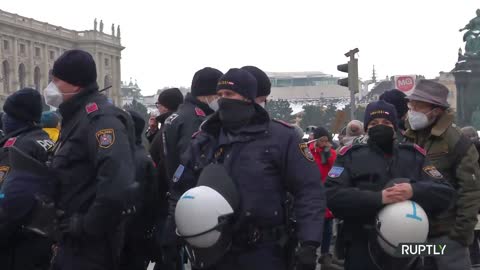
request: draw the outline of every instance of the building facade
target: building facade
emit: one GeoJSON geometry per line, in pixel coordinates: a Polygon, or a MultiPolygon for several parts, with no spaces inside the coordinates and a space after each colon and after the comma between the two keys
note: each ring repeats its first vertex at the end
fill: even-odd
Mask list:
{"type": "Polygon", "coordinates": [[[292,101],[312,101],[322,99],[336,99],[349,98],[350,94],[348,88],[338,85],[337,81],[339,78],[320,72],[266,72],[272,84],[271,93],[269,97],[271,99],[282,99],[292,101]]]}
{"type": "Polygon", "coordinates": [[[54,62],[64,51],[72,49],[81,49],[91,53],[97,64],[97,81],[101,89],[109,86],[113,86],[108,90],[104,92],[116,105],[121,105],[120,91],[121,85],[121,52],[124,48],[120,41],[120,30],[118,26],[116,34],[113,24],[111,34],[103,33],[103,24],[102,20],[98,30],[96,19],[93,30],[79,31],[71,30],[0,10],[0,105],[4,102],[6,96],[24,87],[30,87],[40,90],[45,88],[51,80],[51,71],[54,62]]]}

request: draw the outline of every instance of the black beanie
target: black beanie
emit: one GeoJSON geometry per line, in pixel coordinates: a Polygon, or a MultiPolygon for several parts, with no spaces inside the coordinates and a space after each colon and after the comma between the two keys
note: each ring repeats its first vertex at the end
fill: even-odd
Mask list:
{"type": "Polygon", "coordinates": [[[257,81],[257,97],[261,97],[270,95],[271,91],[271,83],[269,78],[266,73],[257,67],[253,66],[245,66],[240,69],[242,69],[247,71],[255,77],[257,81]]]}
{"type": "Polygon", "coordinates": [[[397,89],[393,89],[391,90],[385,91],[381,96],[380,94],[379,100],[382,100],[393,105],[395,108],[397,112],[397,116],[401,118],[408,112],[408,101],[406,98],[406,94],[401,91],[397,89]]]}
{"type": "Polygon", "coordinates": [[[127,111],[131,116],[134,124],[136,140],[137,143],[141,143],[142,139],[143,131],[146,123],[142,116],[140,114],[133,110],[127,110],[127,111]]]}
{"type": "Polygon", "coordinates": [[[398,127],[397,116],[396,111],[394,106],[382,100],[378,100],[380,101],[373,102],[367,105],[367,107],[365,111],[364,126],[365,131],[367,131],[368,127],[368,125],[373,119],[378,118],[383,118],[389,120],[394,126],[395,131],[398,127]]]}
{"type": "Polygon", "coordinates": [[[91,84],[96,82],[97,78],[96,65],[94,60],[92,56],[87,52],[80,50],[69,50],[64,53],[56,60],[53,66],[52,75],[64,81],[73,85],[81,87],[85,87],[91,84]]]}
{"type": "Polygon", "coordinates": [[[257,82],[254,76],[245,70],[236,68],[232,68],[226,73],[220,79],[217,86],[217,91],[224,89],[233,91],[252,101],[257,97],[257,82]]]}
{"type": "Polygon", "coordinates": [[[317,127],[319,128],[314,129],[313,133],[314,139],[318,139],[322,137],[327,137],[330,142],[332,141],[332,138],[330,133],[326,129],[322,127],[317,127]]]}
{"type": "Polygon", "coordinates": [[[18,120],[28,122],[33,122],[40,123],[41,116],[42,112],[42,97],[38,91],[31,88],[24,88],[8,96],[4,104],[3,109],[6,114],[18,120]]]}
{"type": "Polygon", "coordinates": [[[222,72],[216,69],[208,67],[205,67],[194,74],[192,81],[191,90],[191,94],[196,97],[201,96],[205,96],[216,95],[216,87],[219,79],[223,74],[222,72]]]}
{"type": "Polygon", "coordinates": [[[183,95],[179,89],[177,88],[172,88],[164,90],[159,94],[158,99],[158,104],[160,104],[172,111],[176,111],[178,109],[179,105],[183,103],[183,95]]]}

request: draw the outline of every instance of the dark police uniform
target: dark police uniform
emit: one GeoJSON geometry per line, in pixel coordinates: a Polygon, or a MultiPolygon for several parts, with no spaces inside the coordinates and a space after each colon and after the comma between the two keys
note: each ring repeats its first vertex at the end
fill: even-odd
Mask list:
{"type": "Polygon", "coordinates": [[[301,142],[292,126],[269,119],[267,111],[255,104],[257,112],[251,123],[244,127],[236,133],[225,133],[221,128],[221,123],[216,113],[201,126],[201,131],[194,136],[190,147],[183,157],[185,168],[184,172],[178,179],[176,174],[172,191],[170,212],[173,216],[174,205],[183,192],[195,186],[201,170],[211,163],[221,163],[234,181],[239,192],[241,204],[239,213],[236,213],[236,224],[234,228],[233,247],[214,268],[219,269],[286,269],[286,255],[279,243],[280,234],[271,233],[285,226],[285,203],[288,190],[294,197],[294,211],[297,223],[296,232],[299,241],[321,243],[325,207],[325,197],[319,171],[307,146],[301,142]]]}
{"type": "Polygon", "coordinates": [[[166,119],[165,124],[165,129],[163,133],[164,139],[164,148],[166,159],[166,170],[168,179],[171,179],[180,162],[181,156],[187,149],[190,143],[192,134],[197,132],[202,122],[205,120],[206,116],[212,114],[213,110],[206,104],[200,101],[189,93],[188,93],[183,104],[179,106],[179,110],[166,119]]]}
{"type": "Polygon", "coordinates": [[[412,186],[413,194],[412,200],[420,204],[430,217],[448,208],[453,196],[453,190],[451,186],[438,171],[425,157],[425,151],[416,145],[408,144],[394,144],[393,156],[386,156],[378,147],[365,144],[357,143],[352,146],[345,146],[340,150],[335,164],[329,173],[326,183],[326,190],[328,206],[336,217],[344,220],[343,238],[346,248],[346,257],[345,270],[377,269],[370,258],[367,245],[369,234],[366,226],[374,224],[375,217],[383,206],[382,199],[382,191],[390,181],[396,178],[409,178],[412,186]]]}
{"type": "Polygon", "coordinates": [[[51,256],[51,240],[39,235],[22,230],[21,226],[27,224],[31,216],[31,212],[36,203],[35,196],[41,195],[46,196],[51,195],[51,187],[46,179],[33,175],[29,175],[28,172],[17,173],[12,171],[11,165],[8,154],[11,147],[16,147],[26,154],[42,163],[46,162],[48,158],[48,151],[54,144],[49,137],[40,127],[34,126],[27,126],[14,132],[2,141],[2,147],[0,150],[0,185],[2,185],[0,204],[0,258],[2,262],[2,269],[8,270],[19,269],[25,270],[36,269],[48,269],[51,256]]]}
{"type": "Polygon", "coordinates": [[[62,123],[62,130],[59,140],[51,165],[57,174],[58,182],[55,199],[57,207],[65,213],[59,222],[75,216],[82,217],[81,235],[74,236],[68,233],[64,234],[60,242],[53,269],[113,269],[116,258],[115,233],[121,222],[123,210],[127,207],[127,190],[135,182],[135,166],[133,161],[134,133],[132,120],[128,114],[109,103],[106,97],[98,92],[98,86],[94,84],[60,105],[60,112],[63,118],[62,123]]]}

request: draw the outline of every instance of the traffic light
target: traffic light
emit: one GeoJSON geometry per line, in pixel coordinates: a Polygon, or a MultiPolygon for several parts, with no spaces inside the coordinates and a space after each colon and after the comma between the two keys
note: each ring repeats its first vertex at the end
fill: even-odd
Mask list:
{"type": "Polygon", "coordinates": [[[336,82],[341,86],[348,87],[350,91],[354,93],[358,93],[359,91],[358,65],[358,59],[354,59],[354,55],[357,51],[358,53],[358,49],[354,50],[353,50],[346,54],[346,56],[350,56],[350,60],[348,63],[339,65],[337,66],[337,70],[343,72],[348,73],[348,77],[346,78],[340,79],[336,82]]]}

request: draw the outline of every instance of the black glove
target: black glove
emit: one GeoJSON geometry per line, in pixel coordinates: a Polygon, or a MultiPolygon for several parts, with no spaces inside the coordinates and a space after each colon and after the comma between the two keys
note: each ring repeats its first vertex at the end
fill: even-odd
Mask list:
{"type": "Polygon", "coordinates": [[[297,264],[297,269],[304,270],[315,270],[316,267],[317,257],[316,251],[318,246],[319,246],[318,243],[311,242],[307,242],[305,243],[304,243],[298,248],[296,252],[297,264]]]}
{"type": "Polygon", "coordinates": [[[58,225],[58,229],[61,234],[64,235],[68,235],[75,238],[81,237],[84,233],[83,216],[82,216],[78,214],[74,214],[74,215],[68,218],[62,219],[58,225]]]}

